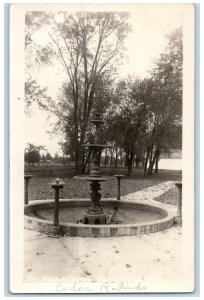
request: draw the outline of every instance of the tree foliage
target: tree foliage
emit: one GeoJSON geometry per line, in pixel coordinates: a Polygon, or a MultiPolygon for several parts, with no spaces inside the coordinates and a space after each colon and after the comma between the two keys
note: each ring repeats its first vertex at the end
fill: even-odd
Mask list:
{"type": "Polygon", "coordinates": [[[151,175],[154,165],[158,166],[159,157],[161,153],[167,153],[173,148],[181,148],[182,124],[182,30],[180,28],[168,36],[169,42],[165,51],[161,56],[159,60],[155,62],[155,66],[152,72],[150,78],[142,80],[128,80],[119,82],[116,92],[117,96],[120,100],[120,105],[116,112],[111,114],[110,121],[112,124],[109,134],[111,140],[125,152],[126,160],[126,164],[128,167],[128,173],[130,174],[134,159],[144,162],[144,175],[151,175]]]}
{"type": "MultiPolygon", "coordinates": [[[[60,127],[63,123],[63,130],[69,137],[69,148],[72,149],[75,157],[76,168],[77,168],[78,160],[81,159],[81,148],[86,136],[89,118],[93,109],[99,104],[97,93],[99,86],[109,76],[110,72],[114,70],[115,59],[122,51],[123,45],[123,41],[126,36],[128,31],[127,14],[123,13],[101,12],[94,13],[82,12],[71,14],[64,12],[60,12],[57,14],[47,14],[45,21],[48,26],[48,33],[50,40],[48,47],[54,51],[53,56],[54,60],[58,59],[61,63],[65,71],[65,78],[63,88],[64,97],[65,101],[57,103],[57,107],[69,108],[69,112],[67,116],[67,122],[61,122],[60,127]],[[68,129],[70,123],[74,124],[68,129]]],[[[34,21],[34,28],[36,26],[34,21]]]]}
{"type": "Polygon", "coordinates": [[[33,37],[36,31],[42,28],[43,24],[45,24],[45,20],[46,14],[43,12],[39,12],[35,11],[33,12],[27,12],[25,16],[25,67],[26,65],[25,72],[25,113],[31,112],[30,111],[32,104],[36,104],[42,109],[48,109],[49,104],[51,100],[50,96],[48,96],[47,91],[47,87],[42,88],[38,82],[38,79],[34,76],[36,68],[38,69],[46,64],[51,64],[51,58],[53,54],[53,50],[52,49],[51,44],[44,47],[38,44],[33,37]]]}
{"type": "Polygon", "coordinates": [[[163,153],[168,153],[171,148],[181,148],[182,124],[182,81],[183,59],[182,27],[167,36],[168,44],[165,50],[155,64],[148,78],[142,79],[123,79],[115,84],[116,67],[123,50],[123,42],[129,30],[127,19],[127,14],[121,13],[105,12],[81,12],[73,13],[61,12],[55,13],[31,12],[26,15],[26,45],[28,57],[28,66],[39,65],[60,62],[65,74],[63,78],[57,101],[53,102],[46,94],[46,89],[39,87],[36,80],[30,77],[25,86],[28,107],[34,100],[45,110],[49,101],[49,110],[54,113],[58,120],[55,125],[54,132],[63,134],[64,140],[61,145],[64,154],[75,160],[76,171],[80,162],[84,163],[84,154],[81,147],[84,142],[91,142],[93,138],[93,129],[89,123],[91,117],[96,111],[103,113],[106,123],[103,135],[103,142],[109,142],[114,146],[111,155],[115,153],[116,158],[124,154],[129,175],[134,161],[143,163],[144,169],[144,176],[151,175],[154,165],[158,166],[159,156],[163,153]],[[42,45],[36,44],[33,38],[34,34],[42,29],[46,29],[48,38],[42,45]]]}
{"type": "MultiPolygon", "coordinates": [[[[181,146],[182,102],[182,88],[183,66],[183,49],[182,28],[180,28],[167,36],[169,41],[164,53],[162,54],[160,58],[156,63],[151,75],[154,83],[153,94],[153,101],[151,107],[151,118],[152,130],[150,130],[150,135],[147,143],[147,147],[145,167],[147,167],[148,160],[149,162],[149,167],[148,174],[151,175],[154,164],[158,159],[162,150],[164,152],[169,149],[169,145],[174,146],[181,146]]],[[[145,168],[145,176],[146,174],[146,168],[145,168]]]]}
{"type": "Polygon", "coordinates": [[[41,88],[37,81],[29,77],[25,83],[25,98],[26,112],[30,108],[33,103],[35,103],[42,109],[48,110],[48,105],[51,101],[51,96],[50,98],[47,94],[47,88],[41,88]]]}
{"type": "Polygon", "coordinates": [[[40,150],[45,150],[45,146],[39,145],[41,146],[37,146],[33,144],[28,144],[27,149],[26,147],[24,156],[25,162],[26,162],[30,165],[31,164],[35,165],[34,164],[39,162],[41,158],[40,154],[40,150]]]}

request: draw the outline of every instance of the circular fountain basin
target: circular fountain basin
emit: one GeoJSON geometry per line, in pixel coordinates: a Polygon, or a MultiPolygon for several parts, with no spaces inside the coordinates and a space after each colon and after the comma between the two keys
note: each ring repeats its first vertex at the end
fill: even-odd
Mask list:
{"type": "MultiPolygon", "coordinates": [[[[59,218],[62,234],[66,234],[71,236],[92,237],[102,237],[121,236],[138,235],[160,231],[170,228],[174,223],[174,213],[165,208],[161,205],[156,203],[155,205],[138,202],[111,200],[101,200],[100,202],[105,213],[112,211],[114,207],[118,207],[118,217],[124,220],[124,224],[99,225],[95,225],[76,223],[79,218],[80,220],[90,205],[90,199],[72,200],[63,199],[65,200],[60,200],[60,205],[59,218]]],[[[38,201],[34,201],[24,207],[25,220],[25,228],[46,233],[52,232],[53,224],[53,218],[54,200],[42,200],[38,201]]]]}

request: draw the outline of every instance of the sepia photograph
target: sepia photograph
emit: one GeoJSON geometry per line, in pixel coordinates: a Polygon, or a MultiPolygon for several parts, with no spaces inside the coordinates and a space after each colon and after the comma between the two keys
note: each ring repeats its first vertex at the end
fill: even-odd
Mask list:
{"type": "Polygon", "coordinates": [[[191,293],[195,290],[194,199],[194,9],[194,4],[82,4],[10,4],[10,210],[10,293],[104,294],[191,293]]]}

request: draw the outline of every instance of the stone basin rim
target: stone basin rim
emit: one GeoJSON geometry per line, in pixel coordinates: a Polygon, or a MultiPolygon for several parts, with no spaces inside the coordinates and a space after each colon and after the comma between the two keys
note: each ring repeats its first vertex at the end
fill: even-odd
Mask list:
{"type": "MultiPolygon", "coordinates": [[[[129,204],[137,206],[138,204],[150,209],[148,211],[152,212],[151,207],[155,213],[159,213],[158,210],[163,213],[167,215],[160,219],[156,220],[139,223],[120,224],[106,225],[94,225],[88,224],[60,222],[60,226],[63,230],[64,233],[72,233],[71,236],[92,237],[96,235],[98,237],[124,236],[133,235],[137,235],[159,231],[167,229],[173,226],[175,221],[175,217],[174,212],[169,209],[158,203],[157,205],[144,203],[140,201],[128,201],[112,199],[105,199],[100,201],[104,204],[111,204],[115,205],[116,203],[120,204],[121,203],[125,205],[127,209],[129,204]]],[[[25,206],[24,211],[25,228],[42,232],[46,232],[50,231],[53,225],[53,221],[32,217],[25,214],[32,210],[32,206],[35,210],[38,205],[40,211],[40,206],[47,205],[50,209],[54,204],[54,200],[35,200],[25,206]]],[[[61,199],[60,202],[62,204],[72,204],[73,208],[73,202],[77,202],[81,204],[90,203],[90,199],[61,199]]]]}

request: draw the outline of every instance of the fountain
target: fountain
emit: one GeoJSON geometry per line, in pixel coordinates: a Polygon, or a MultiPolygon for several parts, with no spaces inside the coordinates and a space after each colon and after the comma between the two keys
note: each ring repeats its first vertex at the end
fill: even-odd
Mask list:
{"type": "Polygon", "coordinates": [[[24,208],[25,219],[25,228],[50,234],[54,237],[58,237],[61,235],[88,237],[105,237],[131,235],[139,235],[164,230],[170,228],[175,223],[175,215],[169,208],[162,204],[155,201],[152,203],[140,201],[136,199],[126,201],[120,199],[120,181],[123,176],[119,174],[114,177],[102,176],[100,170],[100,156],[103,149],[111,146],[100,143],[100,135],[104,121],[102,120],[101,115],[97,113],[91,123],[95,125],[95,138],[93,143],[83,145],[83,147],[89,148],[92,154],[91,158],[90,173],[88,176],[76,176],[73,178],[90,182],[90,199],[59,199],[59,189],[63,189],[63,183],[58,179],[50,185],[55,191],[55,201],[51,200],[38,200],[27,203],[24,208]],[[118,192],[117,199],[101,199],[101,183],[112,178],[117,180],[118,186],[118,192]],[[53,219],[53,211],[54,213],[54,222],[53,219]]]}
{"type": "Polygon", "coordinates": [[[105,181],[109,179],[109,177],[105,177],[101,175],[100,170],[100,156],[103,149],[112,146],[100,144],[100,133],[102,129],[102,125],[104,122],[102,118],[100,113],[96,113],[94,120],[89,121],[96,126],[94,144],[86,144],[82,147],[88,147],[92,155],[90,169],[90,175],[82,177],[83,176],[74,176],[75,179],[85,180],[91,182],[90,185],[91,190],[90,194],[91,202],[91,206],[88,210],[86,214],[83,216],[82,223],[87,224],[106,224],[106,216],[100,204],[101,196],[100,192],[101,188],[100,182],[105,181]]]}

